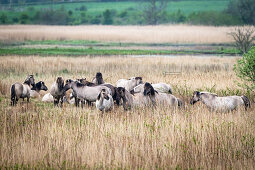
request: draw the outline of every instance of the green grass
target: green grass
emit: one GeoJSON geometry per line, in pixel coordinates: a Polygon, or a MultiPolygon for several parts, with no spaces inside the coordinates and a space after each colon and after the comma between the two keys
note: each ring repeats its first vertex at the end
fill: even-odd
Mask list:
{"type": "MultiPolygon", "coordinates": [[[[35,10],[33,11],[29,10],[29,16],[30,16],[34,15],[34,11],[40,9],[46,8],[50,8],[59,9],[63,7],[67,10],[72,10],[73,12],[73,16],[80,16],[81,11],[75,9],[79,9],[82,5],[85,5],[88,9],[86,13],[89,15],[94,16],[102,14],[106,9],[111,9],[116,10],[118,14],[119,13],[125,10],[129,11],[132,13],[138,11],[138,12],[142,10],[141,7],[142,6],[141,2],[127,1],[125,2],[94,2],[72,3],[58,4],[50,5],[52,4],[37,5],[17,6],[13,7],[15,11],[5,11],[5,12],[8,16],[9,17],[13,18],[13,17],[17,16],[24,11],[28,11],[29,7],[34,7],[35,10]],[[17,11],[21,11],[22,12],[17,12],[17,11]],[[132,10],[130,11],[131,8],[132,10]]],[[[225,10],[229,2],[229,0],[220,0],[202,1],[197,0],[195,1],[186,1],[172,2],[168,3],[167,11],[168,13],[172,13],[177,11],[180,10],[186,15],[187,15],[193,12],[204,11],[220,11],[225,10]]],[[[5,10],[1,10],[2,13],[5,10]]]]}
{"type": "Polygon", "coordinates": [[[50,56],[58,55],[69,56],[77,56],[98,55],[160,55],[181,54],[221,54],[230,55],[237,54],[241,53],[238,50],[234,49],[212,50],[207,50],[203,51],[199,50],[184,50],[180,51],[156,50],[129,50],[107,49],[96,49],[90,48],[86,49],[74,48],[49,48],[45,49],[39,48],[1,48],[0,51],[0,55],[29,55],[50,56]]]}

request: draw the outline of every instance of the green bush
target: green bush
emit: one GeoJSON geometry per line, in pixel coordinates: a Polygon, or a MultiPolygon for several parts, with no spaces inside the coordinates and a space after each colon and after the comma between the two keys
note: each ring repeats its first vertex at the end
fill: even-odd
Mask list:
{"type": "Polygon", "coordinates": [[[224,12],[219,12],[212,11],[208,12],[195,12],[190,14],[187,19],[189,23],[193,24],[212,25],[216,26],[223,25],[239,25],[243,22],[238,19],[239,18],[234,17],[231,15],[224,12]]]}
{"type": "Polygon", "coordinates": [[[2,24],[6,24],[7,23],[7,19],[9,19],[6,17],[8,16],[3,13],[0,17],[0,21],[2,24]]]}
{"type": "Polygon", "coordinates": [[[28,14],[24,13],[22,13],[20,17],[20,19],[19,19],[21,24],[26,24],[28,22],[29,18],[28,14]]]}
{"type": "Polygon", "coordinates": [[[250,51],[248,53],[244,54],[243,58],[238,60],[236,65],[234,65],[234,69],[238,77],[240,78],[245,82],[242,84],[239,83],[239,85],[240,85],[249,91],[253,91],[255,88],[255,47],[252,47],[250,51]]]}
{"type": "Polygon", "coordinates": [[[59,9],[57,10],[51,9],[46,9],[38,11],[37,11],[34,17],[34,22],[38,24],[58,25],[64,25],[71,24],[71,22],[69,20],[72,18],[69,18],[68,12],[62,9],[63,10],[59,9]]]}
{"type": "Polygon", "coordinates": [[[111,16],[113,16],[111,11],[108,9],[104,11],[103,14],[103,19],[104,17],[103,24],[105,25],[109,25],[113,24],[113,17],[111,16]]]}

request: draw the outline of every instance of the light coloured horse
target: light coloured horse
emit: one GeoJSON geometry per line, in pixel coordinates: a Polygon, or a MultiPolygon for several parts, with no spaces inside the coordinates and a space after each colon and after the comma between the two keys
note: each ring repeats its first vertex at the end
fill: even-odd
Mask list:
{"type": "MultiPolygon", "coordinates": [[[[158,92],[164,93],[168,93],[172,94],[172,90],[170,85],[165,83],[157,83],[155,84],[151,84],[155,91],[156,90],[158,92]]],[[[131,93],[132,94],[139,93],[144,91],[144,84],[139,84],[138,86],[134,87],[135,88],[130,91],[131,93]]]]}
{"type": "Polygon", "coordinates": [[[114,104],[112,96],[110,94],[109,95],[105,89],[102,89],[100,93],[97,98],[96,103],[96,108],[101,111],[109,111],[113,108],[114,104]]]}
{"type": "Polygon", "coordinates": [[[25,83],[18,83],[18,82],[13,84],[11,87],[11,104],[12,106],[16,105],[20,97],[21,98],[24,100],[24,98],[27,98],[27,103],[29,102],[31,87],[34,86],[35,82],[34,84],[34,77],[33,75],[29,75],[24,82],[25,83]]]}
{"type": "Polygon", "coordinates": [[[82,101],[83,104],[85,100],[89,102],[95,102],[102,89],[104,89],[108,92],[107,93],[111,94],[111,90],[108,87],[104,86],[100,86],[100,85],[92,87],[84,85],[77,81],[74,81],[69,79],[69,80],[66,81],[66,86],[65,84],[64,91],[65,91],[71,88],[72,88],[73,92],[73,96],[74,94],[77,98],[78,99],[82,101]]]}
{"type": "Polygon", "coordinates": [[[116,82],[116,87],[122,87],[126,89],[126,90],[130,92],[133,88],[134,90],[134,87],[138,86],[138,85],[143,83],[142,78],[143,77],[133,77],[127,80],[128,79],[121,79],[116,82]]]}
{"type": "Polygon", "coordinates": [[[63,88],[64,88],[64,81],[62,77],[58,77],[56,81],[56,82],[53,83],[50,90],[50,94],[53,96],[54,100],[54,106],[59,105],[59,102],[61,107],[62,107],[63,103],[63,98],[65,94],[65,92],[63,88]]]}
{"type": "Polygon", "coordinates": [[[204,92],[194,91],[192,98],[190,102],[192,105],[199,101],[201,101],[208,107],[210,111],[216,111],[225,112],[232,111],[240,107],[240,106],[244,106],[244,107],[246,111],[249,106],[250,108],[250,103],[249,99],[245,96],[232,96],[218,97],[217,94],[212,93],[208,92],[204,92]]]}

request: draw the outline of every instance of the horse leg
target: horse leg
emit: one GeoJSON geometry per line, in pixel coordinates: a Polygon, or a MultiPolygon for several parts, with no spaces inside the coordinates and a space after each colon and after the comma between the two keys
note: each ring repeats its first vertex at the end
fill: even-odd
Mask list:
{"type": "Polygon", "coordinates": [[[58,104],[58,99],[56,98],[54,98],[54,106],[57,106],[58,104]]]}
{"type": "Polygon", "coordinates": [[[11,106],[14,106],[15,104],[15,99],[16,101],[15,97],[13,98],[11,98],[11,106]]]}
{"type": "Polygon", "coordinates": [[[14,100],[14,105],[16,106],[19,99],[16,95],[16,100],[14,100]]]}
{"type": "Polygon", "coordinates": [[[63,97],[62,97],[58,100],[60,100],[60,107],[63,107],[63,97]]]}
{"type": "Polygon", "coordinates": [[[75,98],[75,106],[78,107],[79,107],[79,100],[76,96],[75,98]]]}

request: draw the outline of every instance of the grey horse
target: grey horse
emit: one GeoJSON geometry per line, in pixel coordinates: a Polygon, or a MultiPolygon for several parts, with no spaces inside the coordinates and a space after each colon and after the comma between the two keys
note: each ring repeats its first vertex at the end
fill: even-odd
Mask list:
{"type": "Polygon", "coordinates": [[[29,75],[24,82],[25,83],[18,83],[18,82],[13,84],[11,87],[11,105],[14,106],[16,105],[20,97],[21,98],[24,100],[24,98],[27,98],[27,103],[29,102],[31,87],[35,85],[34,77],[33,75],[29,75]]]}

